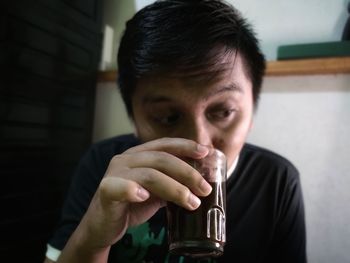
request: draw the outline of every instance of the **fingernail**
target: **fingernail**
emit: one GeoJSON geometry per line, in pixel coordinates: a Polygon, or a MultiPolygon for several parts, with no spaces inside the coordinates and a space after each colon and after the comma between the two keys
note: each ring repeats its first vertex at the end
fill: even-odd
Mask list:
{"type": "Polygon", "coordinates": [[[139,187],[137,191],[137,195],[141,200],[145,200],[149,198],[150,194],[147,190],[141,187],[139,187]]]}
{"type": "Polygon", "coordinates": [[[202,153],[208,152],[208,148],[207,147],[200,144],[197,144],[197,152],[202,153]]]}
{"type": "Polygon", "coordinates": [[[203,179],[202,181],[201,179],[200,187],[201,191],[205,194],[207,195],[212,191],[212,187],[211,186],[207,181],[203,179]]]}
{"type": "Polygon", "coordinates": [[[196,209],[200,206],[201,202],[199,198],[196,196],[192,194],[190,194],[188,200],[188,204],[192,207],[190,208],[196,209]]]}

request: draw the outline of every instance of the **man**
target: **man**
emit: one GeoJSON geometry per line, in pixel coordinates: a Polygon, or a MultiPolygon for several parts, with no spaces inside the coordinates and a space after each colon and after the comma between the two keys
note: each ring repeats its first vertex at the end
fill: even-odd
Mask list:
{"type": "Polygon", "coordinates": [[[197,262],[193,259],[169,255],[167,246],[165,206],[167,202],[173,202],[189,210],[194,210],[200,206],[200,197],[207,196],[211,190],[210,186],[183,158],[203,158],[211,147],[219,149],[226,154],[229,169],[227,183],[227,240],[223,256],[207,260],[214,262],[306,262],[304,210],[298,173],[292,164],[283,158],[271,152],[245,143],[247,135],[252,126],[254,109],[256,108],[261,86],[265,63],[252,30],[234,8],[219,0],[167,0],[156,2],[139,11],[127,24],[120,46],[118,58],[120,90],[128,112],[134,123],[137,136],[129,135],[114,138],[95,144],[80,162],[64,207],[61,222],[56,233],[50,242],[47,257],[56,260],[50,253],[59,251],[58,262],[150,262],[197,262]]]}

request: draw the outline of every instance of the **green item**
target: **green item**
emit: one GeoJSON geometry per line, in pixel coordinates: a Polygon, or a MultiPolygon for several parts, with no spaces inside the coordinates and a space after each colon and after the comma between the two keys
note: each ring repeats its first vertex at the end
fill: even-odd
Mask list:
{"type": "Polygon", "coordinates": [[[336,42],[332,42],[314,43],[304,44],[286,45],[278,47],[277,56],[277,60],[299,59],[310,58],[333,57],[337,57],[350,56],[350,41],[338,41],[336,42]]]}

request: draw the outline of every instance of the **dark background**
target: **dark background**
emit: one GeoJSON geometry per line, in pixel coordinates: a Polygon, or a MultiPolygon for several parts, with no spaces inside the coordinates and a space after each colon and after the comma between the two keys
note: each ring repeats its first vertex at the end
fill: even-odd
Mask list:
{"type": "Polygon", "coordinates": [[[81,155],[91,142],[93,115],[97,69],[100,56],[102,34],[101,29],[101,13],[102,1],[94,0],[14,0],[10,1],[1,1],[0,10],[0,180],[0,262],[43,262],[47,240],[51,236],[59,215],[64,195],[74,168],[81,155]]]}

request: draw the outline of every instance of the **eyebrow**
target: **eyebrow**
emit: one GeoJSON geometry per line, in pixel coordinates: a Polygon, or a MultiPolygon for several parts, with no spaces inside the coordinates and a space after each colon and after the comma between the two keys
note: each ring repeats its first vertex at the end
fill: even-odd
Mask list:
{"type": "Polygon", "coordinates": [[[143,104],[159,103],[163,102],[167,102],[172,101],[170,97],[159,95],[161,96],[147,96],[142,100],[143,104]]]}
{"type": "MultiPolygon", "coordinates": [[[[205,96],[204,99],[207,100],[211,97],[218,95],[222,93],[228,92],[243,93],[243,89],[235,83],[231,83],[225,86],[222,86],[216,89],[205,96]]],[[[155,96],[149,95],[145,97],[142,100],[144,104],[159,103],[172,101],[172,98],[162,95],[157,95],[155,96]]]]}
{"type": "Polygon", "coordinates": [[[231,83],[225,86],[220,87],[217,89],[209,93],[205,98],[206,100],[210,97],[226,92],[234,92],[243,93],[243,89],[238,85],[235,83],[231,83]]]}

